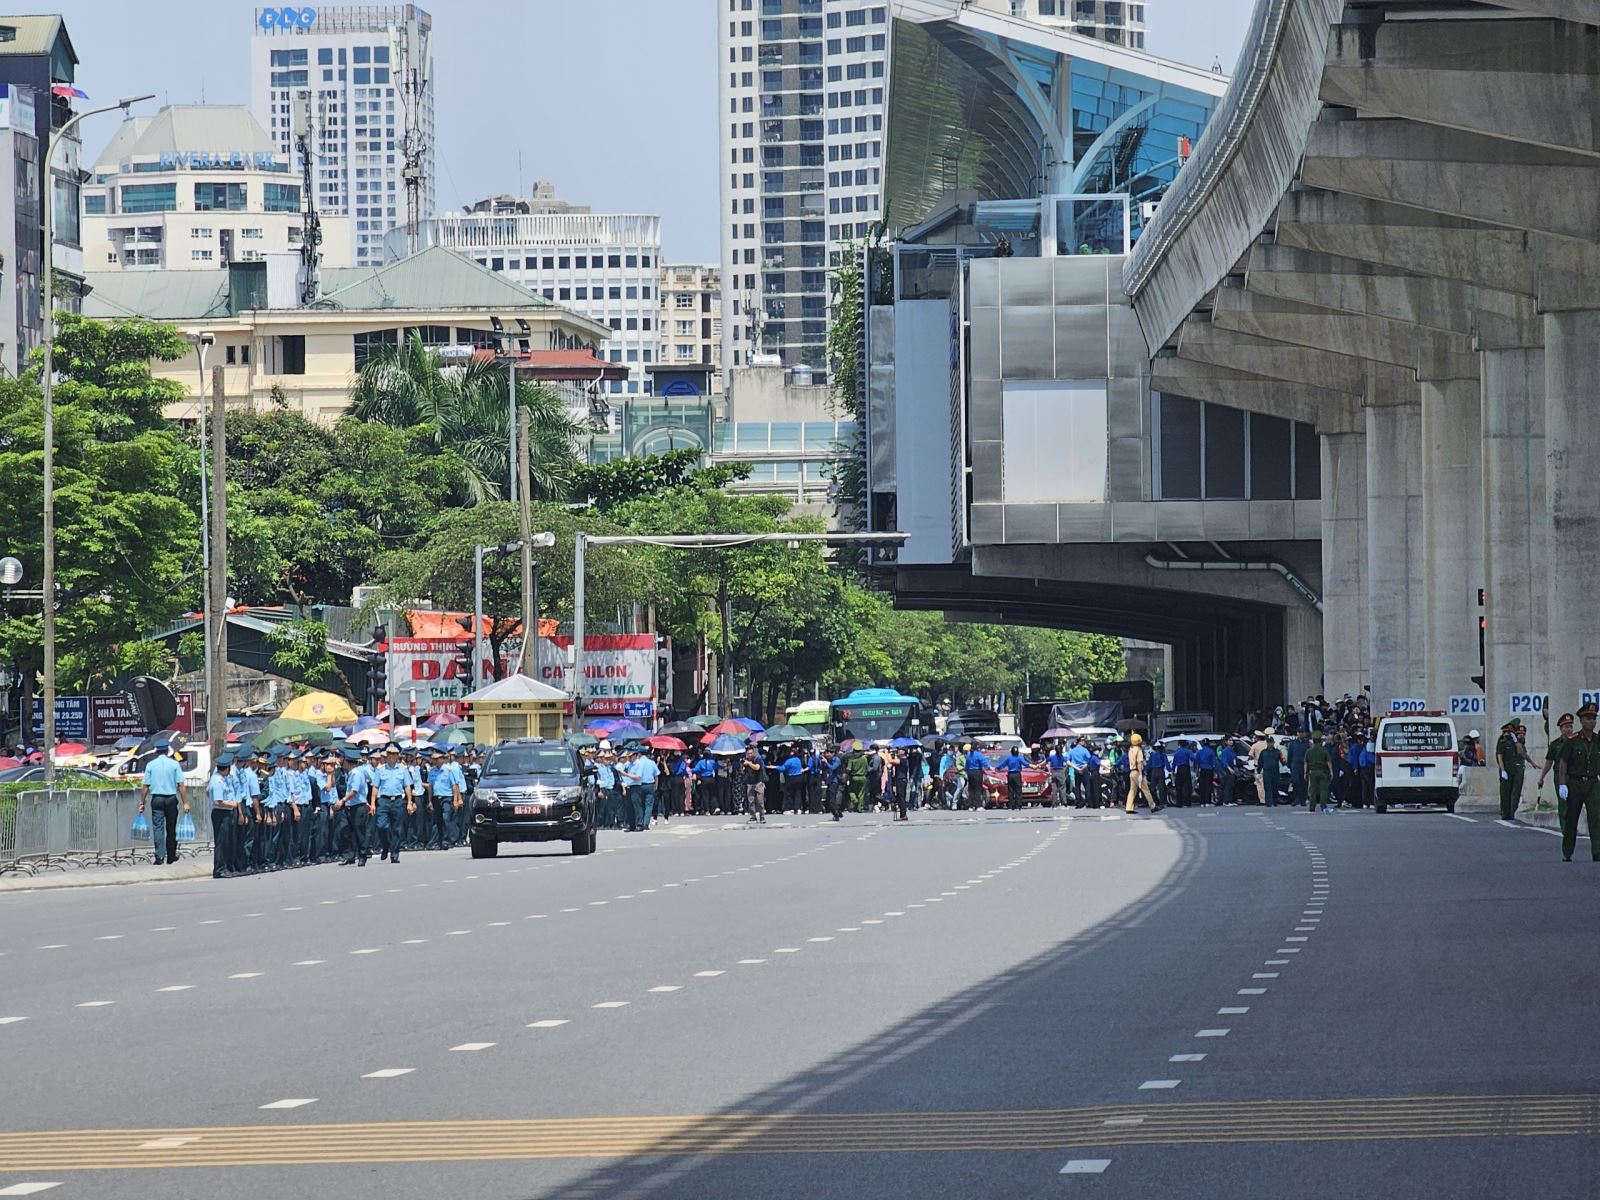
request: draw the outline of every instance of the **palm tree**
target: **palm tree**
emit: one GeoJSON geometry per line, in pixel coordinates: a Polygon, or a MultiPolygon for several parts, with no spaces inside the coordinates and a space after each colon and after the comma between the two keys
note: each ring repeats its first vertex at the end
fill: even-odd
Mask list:
{"type": "MultiPolygon", "coordinates": [[[[413,331],[401,346],[379,348],[360,366],[352,388],[348,418],[384,424],[392,428],[417,430],[439,450],[452,451],[463,463],[463,485],[472,504],[499,497],[507,491],[508,371],[486,356],[461,363],[447,362],[413,331]]],[[[518,381],[516,402],[529,413],[531,494],[535,499],[562,499],[579,463],[577,450],[585,425],[572,417],[563,399],[548,387],[518,381]]]]}

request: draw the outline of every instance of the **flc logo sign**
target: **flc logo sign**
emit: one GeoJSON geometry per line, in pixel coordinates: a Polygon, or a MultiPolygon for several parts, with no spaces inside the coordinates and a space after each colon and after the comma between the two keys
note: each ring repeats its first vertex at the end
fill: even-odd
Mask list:
{"type": "Polygon", "coordinates": [[[259,10],[257,21],[260,28],[267,31],[275,29],[290,30],[309,30],[316,22],[317,14],[315,8],[286,6],[275,8],[266,8],[259,10]]]}

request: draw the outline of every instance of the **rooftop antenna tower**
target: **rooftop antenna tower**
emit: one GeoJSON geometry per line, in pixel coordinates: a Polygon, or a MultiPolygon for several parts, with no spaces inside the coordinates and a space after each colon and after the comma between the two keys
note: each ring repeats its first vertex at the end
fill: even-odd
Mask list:
{"type": "Polygon", "coordinates": [[[392,59],[399,64],[401,97],[404,114],[404,129],[402,141],[402,176],[406,197],[406,243],[408,256],[416,253],[419,247],[421,194],[426,137],[421,125],[422,101],[431,85],[431,29],[422,26],[413,6],[404,26],[391,28],[392,59]]]}
{"type": "Polygon", "coordinates": [[[303,202],[301,247],[302,275],[300,299],[302,306],[311,306],[320,295],[320,246],[322,239],[320,220],[317,214],[313,181],[314,144],[316,139],[312,122],[310,93],[300,93],[294,104],[294,137],[301,164],[303,202]]]}

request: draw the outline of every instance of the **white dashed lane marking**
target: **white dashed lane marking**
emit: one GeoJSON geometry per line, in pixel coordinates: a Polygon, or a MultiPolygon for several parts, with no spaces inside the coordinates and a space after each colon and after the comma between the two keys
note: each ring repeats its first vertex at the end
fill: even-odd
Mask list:
{"type": "Polygon", "coordinates": [[[497,1043],[489,1042],[468,1042],[450,1048],[451,1052],[474,1052],[479,1051],[493,1047],[497,1043]]]}
{"type": "Polygon", "coordinates": [[[1181,1081],[1174,1079],[1146,1080],[1139,1085],[1139,1090],[1168,1090],[1177,1088],[1181,1081]]]}
{"type": "Polygon", "coordinates": [[[7,1017],[0,1017],[0,1025],[7,1025],[22,1022],[28,1018],[21,1016],[9,1016],[7,1017]]]}
{"type": "Polygon", "coordinates": [[[1060,1170],[1059,1174],[1097,1174],[1104,1173],[1111,1163],[1111,1159],[1080,1159],[1067,1162],[1060,1170]]]}
{"type": "Polygon", "coordinates": [[[545,1029],[558,1027],[570,1022],[566,1019],[546,1019],[537,1021],[528,1024],[527,1027],[531,1029],[545,1029]]]}
{"type": "Polygon", "coordinates": [[[381,1079],[394,1078],[414,1072],[415,1068],[387,1068],[364,1074],[361,1078],[372,1079],[381,1079]]]}
{"type": "Polygon", "coordinates": [[[61,1186],[60,1182],[36,1181],[16,1183],[0,1189],[0,1196],[30,1196],[61,1186]]]}

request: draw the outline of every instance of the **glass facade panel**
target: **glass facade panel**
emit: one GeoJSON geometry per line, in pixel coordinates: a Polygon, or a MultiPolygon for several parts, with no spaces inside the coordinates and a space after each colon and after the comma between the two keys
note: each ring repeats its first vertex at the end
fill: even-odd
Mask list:
{"type": "Polygon", "coordinates": [[[1293,428],[1289,420],[1257,413],[1250,416],[1250,497],[1259,500],[1291,500],[1291,483],[1293,428]]]}
{"type": "Polygon", "coordinates": [[[799,423],[773,423],[770,427],[770,449],[775,452],[798,452],[801,447],[801,427],[799,423]]]}
{"type": "Polygon", "coordinates": [[[176,183],[125,185],[119,188],[119,212],[124,213],[137,213],[175,211],[177,207],[176,194],[176,183]]]}
{"type": "Polygon", "coordinates": [[[1214,405],[1207,405],[1205,410],[1204,433],[1204,499],[1245,499],[1245,412],[1214,405]]]}
{"type": "Polygon", "coordinates": [[[837,436],[835,422],[808,422],[804,424],[803,439],[803,448],[808,451],[826,451],[832,449],[837,436]]]}
{"type": "Polygon", "coordinates": [[[1187,398],[1162,394],[1159,399],[1160,499],[1197,499],[1201,498],[1201,402],[1187,398]]]}
{"type": "Polygon", "coordinates": [[[1320,499],[1320,439],[1313,426],[1305,423],[1296,423],[1294,427],[1295,485],[1295,498],[1305,500],[1320,499]]]}

